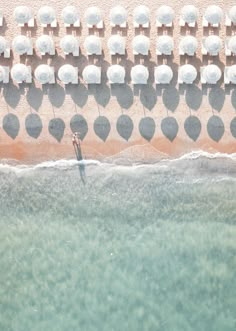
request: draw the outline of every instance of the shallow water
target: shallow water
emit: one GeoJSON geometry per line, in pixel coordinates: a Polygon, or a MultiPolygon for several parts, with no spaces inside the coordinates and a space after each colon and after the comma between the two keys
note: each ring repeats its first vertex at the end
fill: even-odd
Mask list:
{"type": "Polygon", "coordinates": [[[236,329],[235,307],[236,303],[236,159],[222,156],[213,159],[209,156],[186,157],[173,161],[163,161],[155,165],[126,167],[90,162],[79,164],[73,161],[61,161],[33,167],[12,167],[5,165],[0,166],[0,331],[36,331],[40,330],[63,331],[70,330],[137,331],[156,330],[181,331],[185,330],[208,331],[232,331],[236,329]]]}

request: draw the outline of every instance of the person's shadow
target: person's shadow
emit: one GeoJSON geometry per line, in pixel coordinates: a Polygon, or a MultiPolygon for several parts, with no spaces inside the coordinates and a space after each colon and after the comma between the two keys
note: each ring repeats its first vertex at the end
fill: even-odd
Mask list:
{"type": "Polygon", "coordinates": [[[80,177],[84,185],[86,183],[86,179],[85,181],[86,176],[85,169],[85,165],[83,161],[83,157],[81,148],[80,141],[79,143],[75,143],[73,144],[75,152],[76,157],[79,162],[79,167],[80,177]]]}

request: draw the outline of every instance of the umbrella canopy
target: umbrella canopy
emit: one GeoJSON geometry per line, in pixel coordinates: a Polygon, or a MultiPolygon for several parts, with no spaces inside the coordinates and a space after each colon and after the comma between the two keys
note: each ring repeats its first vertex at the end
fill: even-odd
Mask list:
{"type": "Polygon", "coordinates": [[[157,67],[156,66],[155,75],[155,81],[160,83],[161,84],[169,84],[173,77],[173,72],[170,66],[166,65],[161,65],[157,67]]]}
{"type": "Polygon", "coordinates": [[[53,39],[50,36],[46,35],[41,35],[36,41],[36,48],[42,53],[49,53],[52,48],[54,47],[54,43],[53,39]]]}
{"type": "Polygon", "coordinates": [[[108,40],[107,46],[110,51],[110,52],[114,53],[123,54],[125,49],[125,40],[122,36],[118,35],[112,35],[108,40]]]}
{"type": "Polygon", "coordinates": [[[228,47],[232,53],[236,54],[236,36],[234,36],[230,38],[228,43],[228,47]]]}
{"type": "Polygon", "coordinates": [[[82,73],[83,79],[87,84],[93,84],[100,83],[101,77],[101,73],[100,68],[94,65],[89,65],[85,67],[82,73]]]}
{"type": "Polygon", "coordinates": [[[229,16],[230,20],[234,23],[236,23],[236,6],[233,6],[229,11],[229,16]]]}
{"type": "Polygon", "coordinates": [[[41,84],[45,84],[51,82],[54,77],[54,73],[53,69],[49,65],[43,64],[41,65],[40,65],[36,68],[34,73],[36,80],[40,82],[41,84]]]}
{"type": "Polygon", "coordinates": [[[0,82],[2,82],[4,80],[5,76],[5,68],[4,70],[3,66],[0,65],[0,82]]]}
{"type": "Polygon", "coordinates": [[[29,38],[25,36],[21,35],[19,36],[18,36],[13,39],[12,46],[15,52],[20,55],[24,54],[30,51],[31,49],[31,42],[29,38]]]}
{"type": "Polygon", "coordinates": [[[58,72],[58,76],[60,80],[66,84],[73,82],[78,76],[78,70],[77,72],[76,68],[69,64],[64,64],[66,65],[61,66],[58,72]]]}
{"type": "Polygon", "coordinates": [[[181,81],[187,84],[192,84],[193,82],[197,77],[197,72],[196,68],[192,65],[188,64],[184,64],[186,65],[181,66],[179,70],[179,77],[181,81]]]}
{"type": "Polygon", "coordinates": [[[150,39],[147,37],[143,35],[138,35],[133,38],[132,45],[134,51],[139,54],[146,55],[147,55],[150,47],[150,39]]]}
{"type": "Polygon", "coordinates": [[[79,13],[76,7],[74,6],[66,6],[62,11],[61,17],[62,15],[62,20],[67,24],[74,24],[79,18],[79,13]]]}
{"type": "Polygon", "coordinates": [[[220,38],[218,36],[214,35],[209,35],[205,40],[205,47],[208,53],[217,54],[221,50],[222,46],[222,42],[220,38]]]}
{"type": "Polygon", "coordinates": [[[87,53],[92,54],[97,54],[101,53],[101,41],[99,37],[92,35],[87,37],[86,38],[84,44],[85,50],[86,48],[87,53]]]}
{"type": "Polygon", "coordinates": [[[165,54],[168,55],[173,51],[174,45],[173,38],[169,36],[165,35],[164,36],[160,36],[157,40],[157,49],[161,54],[165,54]]]}
{"type": "Polygon", "coordinates": [[[221,77],[222,74],[220,68],[217,66],[213,64],[210,64],[205,67],[203,71],[203,76],[207,83],[211,84],[215,84],[221,77]]]}
{"type": "Polygon", "coordinates": [[[113,8],[112,8],[110,12],[110,21],[115,25],[120,25],[126,22],[127,20],[127,12],[125,8],[121,6],[117,6],[113,8]]]}
{"type": "Polygon", "coordinates": [[[157,21],[164,25],[172,23],[172,22],[174,18],[174,13],[173,9],[169,6],[165,5],[161,6],[160,6],[156,13],[156,17],[157,21]]]}
{"type": "Polygon", "coordinates": [[[72,35],[65,35],[60,41],[60,48],[66,53],[72,53],[77,50],[78,46],[78,40],[72,35]]]}
{"type": "Polygon", "coordinates": [[[228,75],[229,80],[234,84],[236,84],[236,65],[231,65],[233,66],[230,66],[227,73],[228,75]]]}
{"type": "Polygon", "coordinates": [[[139,5],[141,6],[138,6],[134,9],[133,14],[134,21],[138,24],[141,25],[148,23],[150,19],[150,11],[148,7],[143,5],[139,5]]]}
{"type": "Polygon", "coordinates": [[[11,70],[11,75],[12,79],[18,82],[26,81],[29,73],[27,66],[23,64],[19,63],[13,66],[11,70]]]}
{"type": "Polygon", "coordinates": [[[183,7],[181,11],[181,16],[184,21],[184,22],[188,23],[192,23],[196,22],[196,21],[198,17],[198,10],[195,6],[191,5],[187,5],[183,7]]]}
{"type": "Polygon", "coordinates": [[[192,55],[196,52],[198,44],[197,39],[194,37],[189,35],[189,36],[184,37],[180,42],[179,46],[185,54],[192,55]]]}
{"type": "Polygon", "coordinates": [[[7,41],[4,37],[0,36],[0,54],[4,52],[7,48],[7,41]]]}
{"type": "Polygon", "coordinates": [[[208,6],[204,14],[204,17],[208,23],[213,24],[219,24],[223,16],[223,13],[220,7],[216,5],[211,5],[209,6],[208,6]]]}
{"type": "Polygon", "coordinates": [[[93,7],[89,7],[85,12],[84,16],[85,20],[88,25],[95,25],[99,23],[102,19],[102,15],[101,11],[98,7],[94,6],[93,7]]]}
{"type": "Polygon", "coordinates": [[[31,9],[27,6],[19,6],[17,7],[16,7],[13,14],[15,21],[19,24],[23,24],[28,23],[29,20],[33,17],[31,9]]]}
{"type": "Polygon", "coordinates": [[[109,67],[107,71],[107,76],[110,82],[113,83],[124,83],[125,75],[125,68],[119,65],[113,65],[109,67]]]}
{"type": "Polygon", "coordinates": [[[132,66],[131,73],[131,77],[133,84],[146,84],[149,77],[149,73],[148,68],[142,65],[137,65],[133,67],[132,66]]]}
{"type": "Polygon", "coordinates": [[[37,15],[38,19],[41,24],[51,24],[56,18],[56,14],[53,8],[49,6],[44,6],[40,8],[37,15]]]}

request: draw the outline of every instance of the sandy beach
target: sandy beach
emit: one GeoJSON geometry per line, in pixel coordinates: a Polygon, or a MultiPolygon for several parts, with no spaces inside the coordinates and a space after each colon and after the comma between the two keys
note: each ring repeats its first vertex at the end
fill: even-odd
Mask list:
{"type": "MultiPolygon", "coordinates": [[[[40,0],[33,2],[26,0],[9,2],[2,0],[1,5],[4,16],[4,25],[0,29],[0,34],[11,42],[14,36],[24,34],[32,38],[34,44],[37,37],[44,33],[52,35],[56,45],[56,56],[40,56],[36,53],[32,56],[18,56],[12,53],[10,59],[0,58],[0,64],[11,67],[15,63],[24,63],[31,66],[33,71],[40,63],[47,63],[54,67],[56,72],[61,65],[69,63],[79,68],[80,84],[65,87],[58,79],[56,85],[42,86],[38,83],[17,85],[12,81],[8,84],[0,84],[0,159],[5,160],[9,159],[27,163],[33,163],[47,160],[76,157],[71,141],[73,130],[81,133],[83,158],[88,159],[111,160],[120,158],[137,162],[149,162],[165,157],[176,157],[195,150],[202,150],[210,152],[236,153],[236,121],[236,91],[234,85],[224,86],[223,77],[216,86],[210,85],[203,86],[200,82],[200,67],[212,63],[217,64],[223,71],[225,66],[235,64],[235,57],[225,57],[224,46],[219,56],[201,56],[201,38],[213,33],[220,36],[223,40],[236,32],[236,27],[225,27],[223,19],[219,28],[203,28],[201,20],[208,3],[203,1],[192,1],[200,10],[198,25],[193,29],[179,27],[180,11],[183,5],[180,1],[169,1],[168,4],[174,8],[176,14],[173,28],[155,28],[155,11],[164,1],[157,2],[152,0],[140,2],[135,0],[118,2],[128,10],[128,25],[126,29],[111,28],[108,19],[110,10],[117,2],[105,0],[99,2],[91,1],[81,2],[71,1],[70,4],[78,7],[81,14],[82,28],[64,28],[61,19],[61,10],[69,3],[64,0],[55,1],[48,0],[46,5],[51,5],[57,11],[58,25],[56,29],[37,26],[33,28],[20,28],[13,22],[13,9],[19,5],[29,5],[35,13],[46,2],[40,0]],[[105,28],[101,31],[96,29],[88,30],[84,23],[83,16],[87,6],[98,5],[103,12],[105,28]],[[150,29],[133,29],[132,10],[141,3],[150,7],[151,17],[150,29]],[[73,34],[79,38],[81,55],[77,58],[70,55],[65,57],[59,47],[59,40],[66,34],[73,34]],[[177,81],[178,66],[188,62],[198,69],[198,78],[194,85],[179,85],[177,81]],[[110,86],[106,77],[106,71],[109,66],[116,63],[126,67],[127,78],[126,85],[110,86]],[[95,86],[87,86],[82,79],[82,71],[85,66],[92,63],[102,66],[102,84],[95,86]],[[196,36],[199,44],[196,57],[179,56],[178,45],[182,37],[189,34],[196,36]],[[136,64],[143,64],[148,66],[150,74],[148,85],[133,86],[130,81],[130,68],[136,64]],[[110,35],[119,33],[125,37],[127,54],[123,56],[110,56],[107,47],[107,41],[110,35]],[[83,46],[84,40],[89,32],[102,38],[103,52],[102,56],[86,56],[83,46]],[[164,34],[173,36],[175,44],[173,56],[156,56],[155,48],[157,36],[164,34]],[[170,85],[154,85],[154,67],[164,63],[169,64],[174,72],[174,78],[170,85]],[[149,56],[133,56],[131,44],[133,37],[139,34],[150,36],[151,44],[149,56]]],[[[225,12],[233,5],[234,1],[215,1],[225,12]]]]}

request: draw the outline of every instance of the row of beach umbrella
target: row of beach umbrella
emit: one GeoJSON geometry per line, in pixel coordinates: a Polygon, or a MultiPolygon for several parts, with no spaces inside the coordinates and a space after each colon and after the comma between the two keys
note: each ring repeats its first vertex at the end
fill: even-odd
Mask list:
{"type": "MultiPolygon", "coordinates": [[[[202,22],[203,26],[209,26],[217,27],[221,22],[224,16],[223,11],[218,5],[211,5],[206,8],[203,14],[202,22]]],[[[44,27],[49,25],[52,27],[57,27],[57,14],[53,7],[49,6],[42,6],[37,13],[37,20],[40,25],[44,27]]],[[[17,24],[21,26],[25,24],[33,28],[35,19],[34,14],[31,8],[26,6],[19,6],[15,8],[13,16],[17,24]]],[[[84,20],[89,29],[90,28],[95,26],[102,29],[104,25],[103,20],[104,19],[102,11],[97,6],[87,8],[84,14],[84,20]]],[[[134,27],[149,27],[151,10],[145,5],[140,5],[135,8],[134,9],[132,14],[134,27]]],[[[157,8],[156,15],[156,26],[172,26],[175,16],[175,12],[173,8],[167,5],[164,5],[157,8]]],[[[194,5],[184,5],[180,14],[179,25],[182,26],[186,24],[189,26],[195,26],[199,16],[199,11],[194,5]]],[[[74,6],[66,6],[61,13],[61,17],[66,27],[72,26],[79,27],[81,23],[81,17],[78,8],[74,6]]],[[[110,10],[109,18],[111,26],[127,27],[127,23],[128,13],[125,7],[117,6],[110,10]]],[[[225,24],[229,26],[236,23],[236,6],[232,6],[225,14],[225,24]]],[[[1,11],[1,17],[3,17],[3,13],[1,11]]]]}
{"type": "MultiPolygon", "coordinates": [[[[0,66],[0,82],[9,83],[9,76],[11,76],[12,80],[19,84],[24,82],[28,83],[32,83],[32,72],[31,67],[21,63],[16,63],[9,71],[9,67],[0,66]]],[[[210,64],[200,68],[201,84],[216,84],[222,76],[222,71],[216,64],[210,64]]],[[[41,64],[35,69],[34,74],[35,79],[41,84],[56,84],[54,67],[47,64],[41,64]]],[[[65,64],[60,67],[57,74],[60,81],[61,81],[65,84],[79,84],[79,69],[69,64],[65,64]]],[[[197,70],[192,64],[186,64],[179,67],[178,74],[178,84],[193,84],[196,80],[198,75],[197,70]]],[[[126,81],[126,72],[125,67],[117,64],[109,66],[106,73],[109,84],[124,84],[126,81]]],[[[85,84],[101,84],[101,67],[94,65],[87,65],[82,72],[82,77],[85,84]]],[[[155,67],[154,74],[155,84],[170,84],[173,78],[173,71],[171,67],[165,64],[155,67]]],[[[132,84],[147,84],[149,77],[149,68],[141,64],[139,64],[132,67],[130,72],[132,84]]],[[[225,67],[224,74],[224,84],[236,84],[236,65],[225,67]]]]}
{"type": "MultiPolygon", "coordinates": [[[[23,35],[19,35],[14,38],[12,42],[12,48],[15,53],[19,55],[33,55],[33,43],[31,38],[23,35]]],[[[214,56],[218,55],[223,46],[222,39],[216,35],[210,35],[202,39],[202,54],[208,54],[214,56]]],[[[60,47],[65,55],[72,54],[79,57],[80,47],[79,39],[72,35],[67,35],[60,39],[60,47]]],[[[126,38],[118,34],[117,35],[113,35],[108,39],[107,46],[111,55],[124,55],[126,51],[126,38]]],[[[48,35],[42,35],[36,39],[35,46],[36,50],[42,55],[48,54],[55,55],[55,44],[53,38],[48,35]]],[[[133,38],[132,43],[133,55],[148,55],[150,50],[150,38],[144,35],[138,35],[133,38]]],[[[86,37],[83,45],[87,55],[102,55],[102,39],[94,34],[86,37]]],[[[156,44],[156,55],[171,55],[174,49],[174,40],[171,36],[165,35],[157,37],[156,44]]],[[[196,53],[198,46],[198,42],[196,37],[188,35],[181,39],[179,45],[179,54],[192,56],[196,53]]],[[[236,54],[236,36],[226,38],[225,43],[225,55],[232,55],[236,54]]],[[[5,58],[10,57],[10,47],[8,42],[5,37],[0,36],[0,56],[2,53],[5,58]]]]}

